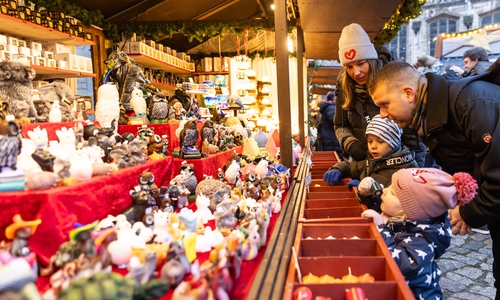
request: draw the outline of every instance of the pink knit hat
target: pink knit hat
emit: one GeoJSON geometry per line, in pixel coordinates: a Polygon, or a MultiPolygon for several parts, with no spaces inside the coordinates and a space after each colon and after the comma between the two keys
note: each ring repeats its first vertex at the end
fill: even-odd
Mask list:
{"type": "Polygon", "coordinates": [[[478,187],[477,183],[471,175],[461,172],[451,175],[438,169],[432,168],[414,168],[412,169],[402,169],[393,174],[392,179],[393,190],[398,198],[409,220],[425,220],[437,217],[445,213],[448,209],[452,209],[459,205],[464,205],[470,202],[475,195],[478,187]]]}

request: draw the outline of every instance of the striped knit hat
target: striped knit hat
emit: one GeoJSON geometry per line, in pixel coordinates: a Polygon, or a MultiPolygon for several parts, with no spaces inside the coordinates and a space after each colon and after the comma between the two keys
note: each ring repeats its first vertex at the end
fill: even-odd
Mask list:
{"type": "Polygon", "coordinates": [[[380,138],[390,145],[393,149],[400,148],[401,144],[401,137],[402,131],[395,122],[386,118],[382,119],[379,114],[372,118],[370,122],[367,126],[365,134],[371,134],[376,136],[380,138]]]}

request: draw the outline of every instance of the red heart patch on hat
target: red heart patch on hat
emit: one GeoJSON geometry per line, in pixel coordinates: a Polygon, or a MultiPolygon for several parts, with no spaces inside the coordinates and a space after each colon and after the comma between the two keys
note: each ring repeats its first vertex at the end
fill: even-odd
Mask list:
{"type": "Polygon", "coordinates": [[[345,58],[349,60],[353,60],[354,59],[356,55],[356,50],[354,49],[352,49],[344,53],[345,58]]]}

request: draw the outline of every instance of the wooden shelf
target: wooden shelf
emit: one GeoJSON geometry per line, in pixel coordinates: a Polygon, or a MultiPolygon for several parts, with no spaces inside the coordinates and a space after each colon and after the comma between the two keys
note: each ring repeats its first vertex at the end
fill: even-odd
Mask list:
{"type": "Polygon", "coordinates": [[[83,38],[65,33],[33,23],[6,15],[0,13],[0,21],[1,27],[0,32],[6,34],[34,40],[38,42],[56,42],[68,45],[76,46],[79,45],[95,45],[95,43],[84,38],[83,38]]]}
{"type": "Polygon", "coordinates": [[[35,65],[31,65],[32,68],[36,71],[36,75],[44,75],[42,76],[46,78],[49,77],[60,77],[64,78],[79,77],[97,77],[97,74],[85,72],[75,71],[64,69],[56,68],[52,68],[43,66],[35,65]]]}
{"type": "Polygon", "coordinates": [[[228,75],[229,73],[229,71],[216,71],[206,72],[202,71],[198,71],[196,72],[192,72],[193,75],[228,75]]]}
{"type": "Polygon", "coordinates": [[[139,54],[133,53],[129,54],[127,53],[128,56],[134,59],[136,63],[139,63],[144,65],[144,66],[156,69],[160,69],[165,71],[170,72],[177,74],[183,74],[188,75],[192,74],[192,72],[188,70],[159,60],[155,58],[150,57],[143,54],[139,54]]]}
{"type": "Polygon", "coordinates": [[[156,87],[160,89],[169,90],[175,90],[176,88],[176,86],[168,84],[155,81],[151,81],[151,85],[152,84],[156,87]]]}

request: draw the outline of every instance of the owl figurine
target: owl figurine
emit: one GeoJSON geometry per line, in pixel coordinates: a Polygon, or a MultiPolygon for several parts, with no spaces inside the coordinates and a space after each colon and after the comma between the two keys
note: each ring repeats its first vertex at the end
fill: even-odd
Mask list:
{"type": "Polygon", "coordinates": [[[169,107],[167,101],[165,97],[160,95],[152,95],[152,98],[149,104],[149,116],[151,120],[164,120],[168,117],[169,111],[169,107]]]}
{"type": "Polygon", "coordinates": [[[154,135],[149,137],[148,152],[148,156],[153,154],[153,152],[155,152],[159,154],[163,153],[163,150],[164,142],[160,136],[161,135],[155,134],[154,135]]]}
{"type": "Polygon", "coordinates": [[[2,167],[7,167],[13,170],[17,170],[17,158],[21,151],[22,146],[22,142],[20,134],[21,132],[21,123],[19,119],[15,119],[13,115],[7,115],[5,120],[0,123],[0,172],[2,171],[2,167]]]}
{"type": "Polygon", "coordinates": [[[192,120],[185,123],[184,127],[181,131],[179,136],[181,149],[182,150],[188,153],[199,153],[199,149],[198,151],[196,145],[198,138],[198,131],[196,127],[197,122],[196,120],[192,120]]]}
{"type": "Polygon", "coordinates": [[[215,137],[217,133],[217,131],[212,120],[207,120],[204,124],[201,130],[201,133],[202,141],[208,141],[209,144],[211,144],[215,145],[215,137]]]}

